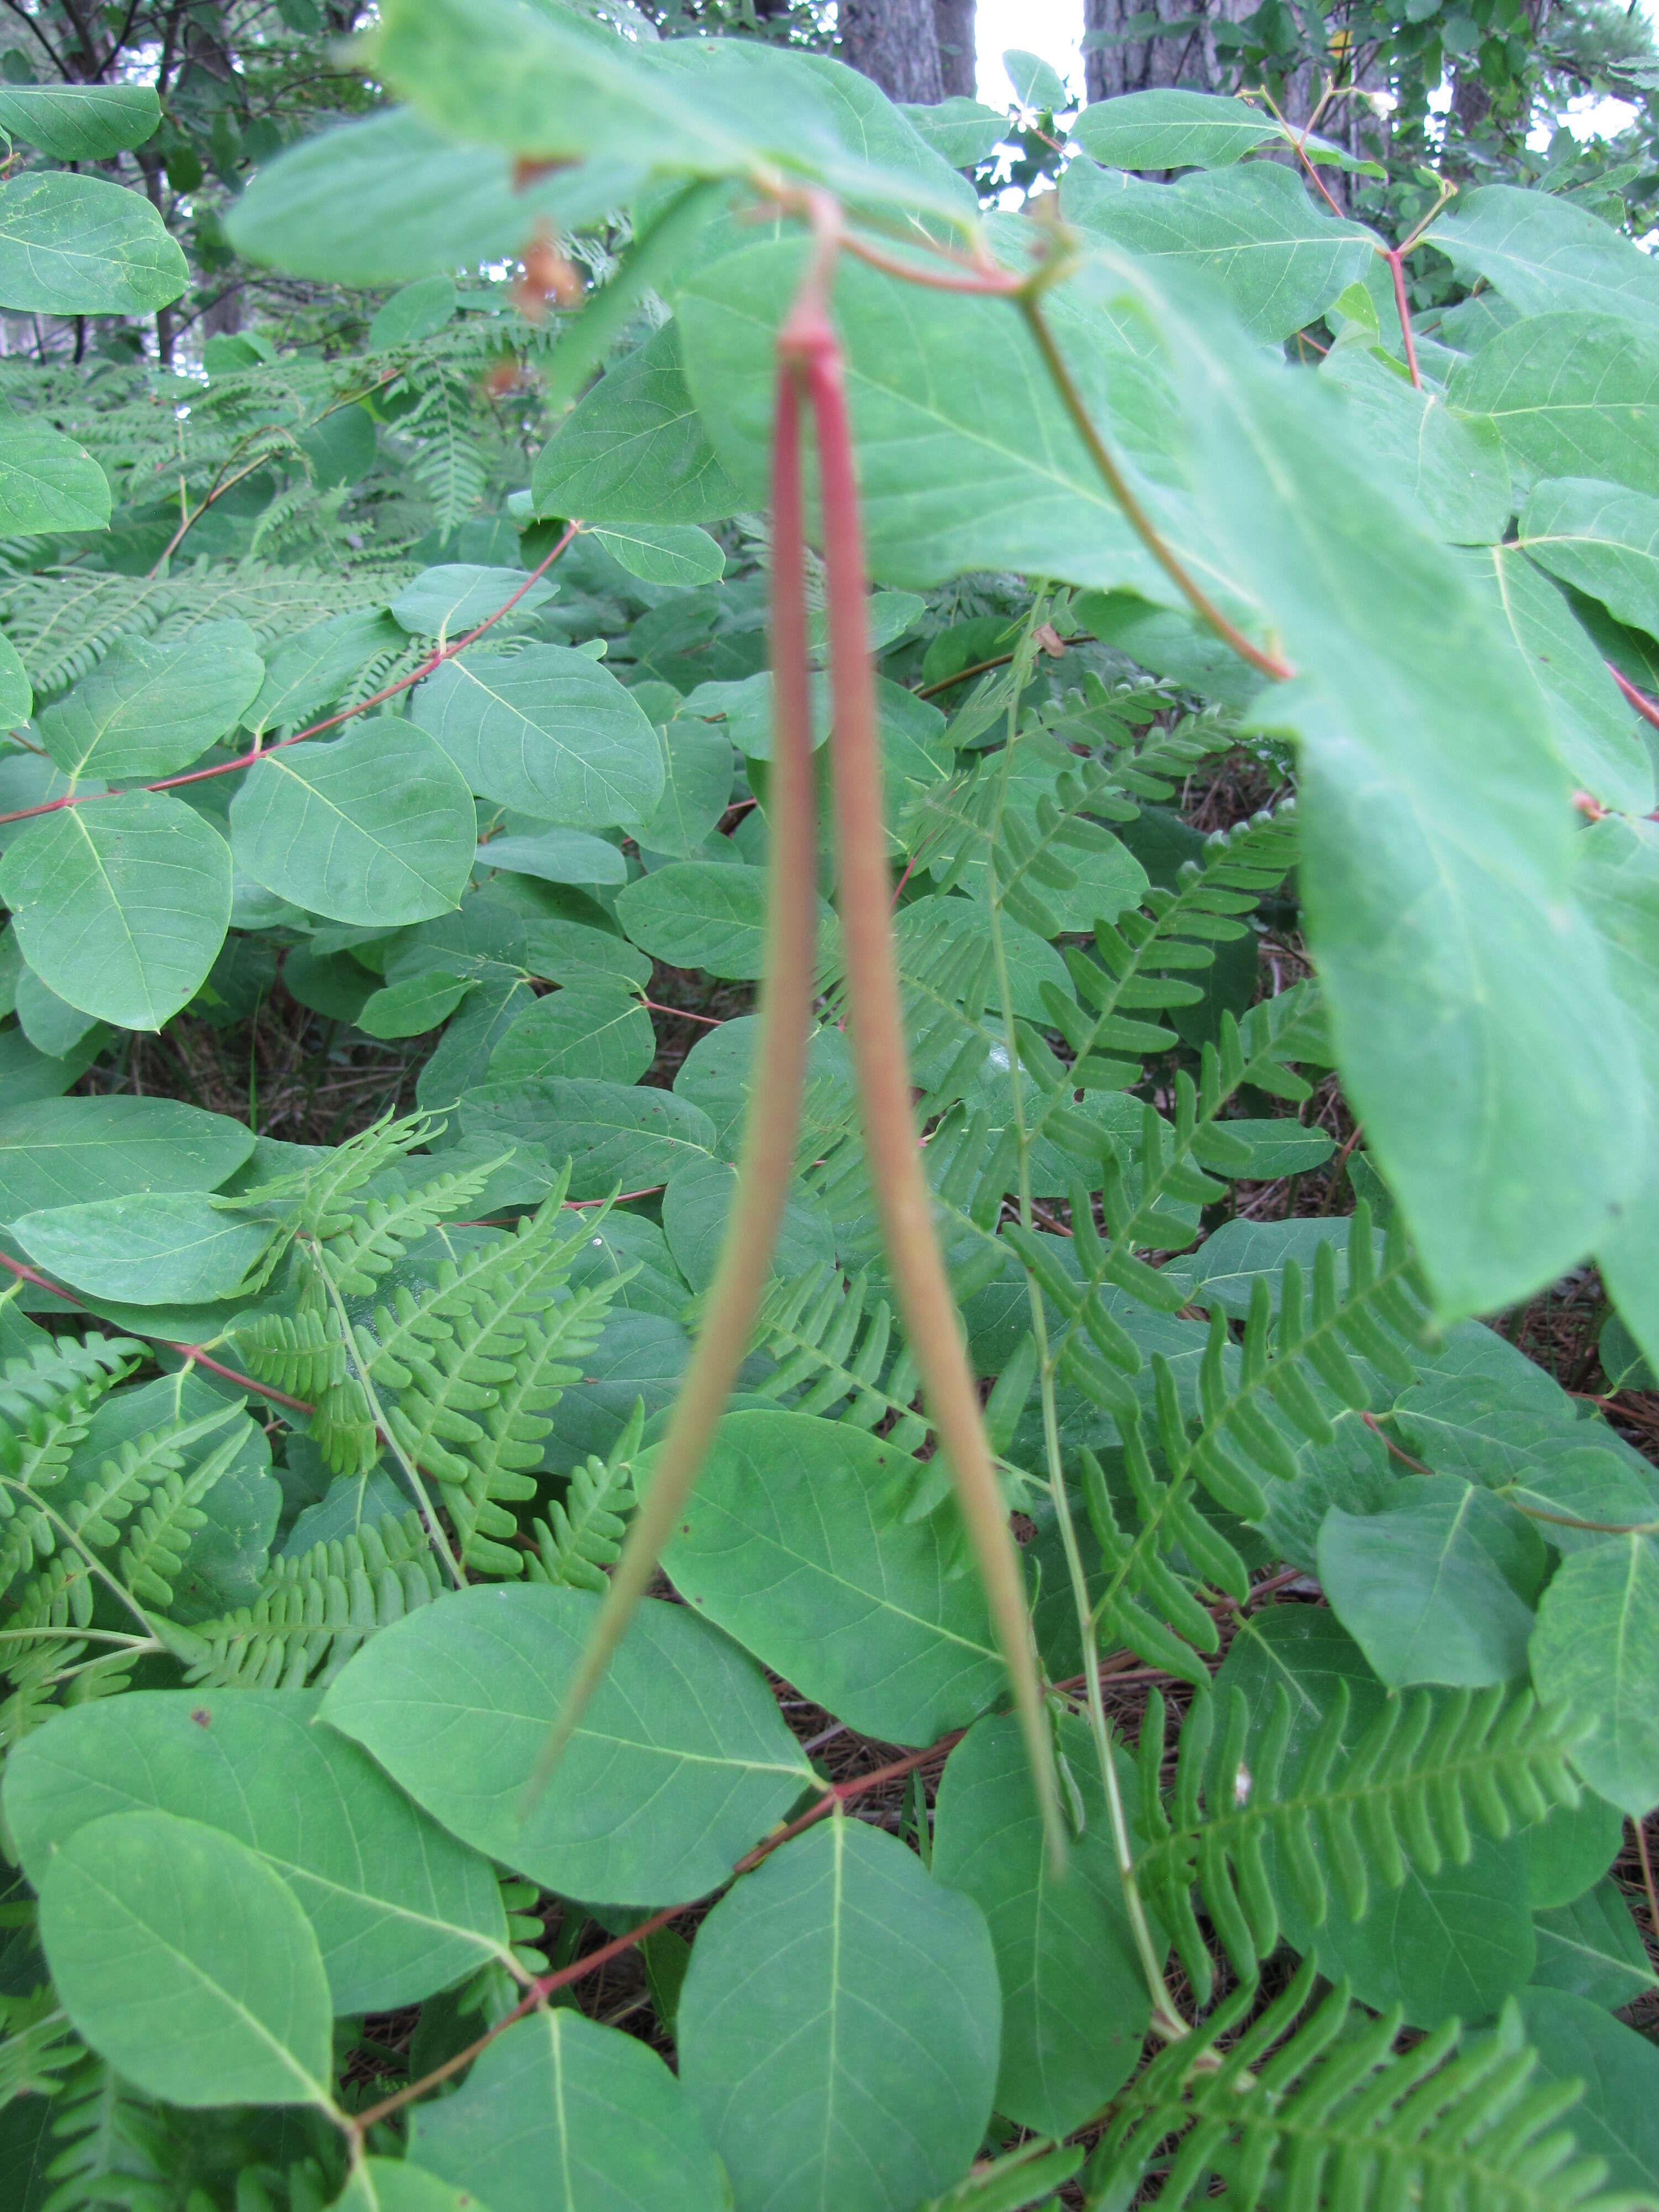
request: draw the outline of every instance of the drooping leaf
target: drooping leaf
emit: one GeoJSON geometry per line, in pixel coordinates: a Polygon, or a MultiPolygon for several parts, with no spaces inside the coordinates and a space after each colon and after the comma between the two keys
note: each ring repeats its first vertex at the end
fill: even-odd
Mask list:
{"type": "Polygon", "coordinates": [[[153,1191],[216,1189],[254,1151],[254,1133],[228,1117],[170,1099],[112,1096],[9,1107],[0,1113],[0,1220],[44,1210],[153,1191]]]}
{"type": "Polygon", "coordinates": [[[1095,161],[1125,171],[1229,167],[1257,147],[1281,137],[1280,127],[1270,118],[1241,101],[1170,86],[1090,103],[1079,117],[1070,136],[1095,161]]]}
{"type": "Polygon", "coordinates": [[[785,1412],[752,1410],[726,1416],[663,1563],[683,1598],[842,1721],[883,1741],[923,1745],[974,1718],[996,1695],[1005,1680],[977,1579],[951,1571],[954,1506],[944,1505],[925,1520],[906,1520],[902,1510],[922,1476],[915,1462],[858,1429],[785,1412]]]}
{"type": "Polygon", "coordinates": [[[917,1858],[890,1836],[836,1816],[776,1851],[720,1902],[700,1929],[678,2011],[682,2082],[732,2179],[739,2212],[812,2203],[850,2212],[904,2212],[960,2179],[978,2148],[997,2081],[1000,1997],[992,1945],[977,1905],[927,1875],[917,1858]]]}
{"type": "Polygon", "coordinates": [[[83,447],[40,422],[15,418],[0,423],[0,526],[7,536],[100,530],[108,524],[111,509],[110,488],[101,468],[83,447]]]}
{"type": "Polygon", "coordinates": [[[1589,478],[1558,478],[1536,484],[1519,519],[1519,543],[1531,559],[1558,578],[1601,603],[1616,621],[1651,635],[1659,635],[1659,499],[1589,478]]]}
{"type": "Polygon", "coordinates": [[[267,752],[248,775],[231,803],[230,824],[236,863],[246,874],[295,904],[338,921],[389,928],[434,916],[457,906],[471,872],[477,833],[476,815],[467,782],[441,746],[419,729],[392,717],[372,717],[332,741],[309,741],[267,752]]]}
{"type": "Polygon", "coordinates": [[[156,1031],[199,990],[223,941],[231,908],[231,850],[210,822],[169,793],[134,793],[111,801],[63,808],[28,823],[0,859],[0,897],[13,908],[13,925],[31,968],[70,1005],[128,1028],[156,1031]]]}
{"type": "Polygon", "coordinates": [[[1583,1725],[1584,1735],[1575,1748],[1576,1761],[1593,1789],[1636,1818],[1659,1804],[1659,1716],[1651,1691],[1659,1663],[1659,1552],[1650,1536],[1606,1537],[1565,1559],[1544,1594],[1531,1645],[1532,1674],[1540,1697],[1560,1705],[1583,1725]]]}
{"type": "Polygon", "coordinates": [[[181,247],[143,195],[98,178],[37,170],[15,176],[0,186],[0,301],[11,309],[61,314],[147,314],[178,299],[189,281],[189,268],[181,247]]]}
{"type": "Polygon", "coordinates": [[[593,2022],[572,2008],[541,2010],[499,2037],[481,2057],[455,2094],[416,2106],[410,2137],[416,2156],[434,2173],[478,2192],[493,2212],[720,2212],[726,2201],[723,2177],[681,2087],[656,2053],[638,2039],[593,2022]]]}
{"type": "Polygon", "coordinates": [[[1534,1923],[1537,1947],[1533,1986],[1559,1990],[1614,2010],[1632,2003],[1659,1985],[1628,1902],[1616,1883],[1605,1879],[1568,1905],[1537,1913],[1534,1923]]]}
{"type": "Polygon", "coordinates": [[[102,161],[141,145],[152,136],[161,119],[160,102],[154,87],[139,83],[8,85],[0,88],[0,130],[27,141],[58,161],[102,161]]]}
{"type": "Polygon", "coordinates": [[[331,2018],[327,1981],[312,1927],[289,1887],[252,1851],[221,1830],[155,1810],[108,1814],[76,1831],[52,1855],[40,1881],[40,1933],[54,1984],[66,2009],[86,2039],[143,2092],[181,2106],[330,2104],[331,2018]]]}
{"type": "Polygon", "coordinates": [[[551,1785],[521,1818],[521,1800],[544,1740],[568,1688],[601,1601],[587,1590],[539,1585],[474,1589],[411,1614],[373,1638],[330,1686],[323,1718],[364,1745],[416,1800],[465,1840],[564,1893],[653,1906],[697,1898],[726,1880],[734,1862],[813,1779],[757,1670],[726,1639],[681,1608],[647,1602],[588,1709],[551,1785]]]}
{"type": "Polygon", "coordinates": [[[155,1190],[27,1213],[11,1224],[14,1235],[37,1263],[90,1294],[142,1305],[179,1304],[230,1297],[239,1291],[270,1244],[271,1225],[217,1208],[200,1192],[155,1190]]]}
{"type": "Polygon", "coordinates": [[[580,401],[544,448],[535,465],[532,489],[538,514],[579,514],[592,524],[692,525],[720,520],[736,512],[744,500],[717,459],[682,374],[680,327],[677,320],[617,363],[580,401]]]}

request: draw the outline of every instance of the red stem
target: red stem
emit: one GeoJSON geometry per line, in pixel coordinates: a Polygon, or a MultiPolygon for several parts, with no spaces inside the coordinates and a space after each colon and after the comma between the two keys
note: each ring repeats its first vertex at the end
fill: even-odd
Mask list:
{"type": "Polygon", "coordinates": [[[1609,660],[1604,663],[1626,701],[1652,726],[1659,729],[1659,706],[1627,680],[1619,669],[1609,660]]]}
{"type": "MultiPolygon", "coordinates": [[[[412,687],[468,647],[510,611],[568,546],[582,526],[573,520],[551,550],[504,604],[463,637],[436,650],[413,672],[356,705],[267,745],[255,748],[231,761],[171,776],[138,787],[154,793],[236,771],[254,765],[267,754],[317,735],[358,715],[412,687]]],[[[119,798],[125,793],[69,793],[50,802],[0,815],[0,824],[28,818],[101,798],[119,798]]]]}
{"type": "Polygon", "coordinates": [[[1421,384],[1403,272],[1403,248],[1383,249],[1383,257],[1389,264],[1391,270],[1396,306],[1402,332],[1407,362],[1413,386],[1420,389],[1421,384]]]}

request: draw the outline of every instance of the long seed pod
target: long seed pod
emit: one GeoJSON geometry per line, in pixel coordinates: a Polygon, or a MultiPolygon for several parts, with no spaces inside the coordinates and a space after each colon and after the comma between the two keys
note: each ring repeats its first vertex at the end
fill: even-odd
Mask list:
{"type": "Polygon", "coordinates": [[[939,1249],[916,1139],[893,940],[873,670],[867,635],[861,526],[840,349],[820,294],[810,313],[804,300],[792,320],[791,339],[803,358],[817,435],[831,665],[833,776],[836,813],[840,895],[854,1055],[871,1175],[903,1322],[971,1541],[995,1630],[1009,1670],[1054,1864],[1064,1863],[1065,1845],[1053,1751],[1032,1644],[1022,1575],[939,1249]]]}
{"type": "Polygon", "coordinates": [[[799,374],[786,356],[779,377],[774,450],[772,630],[775,738],[769,794],[769,932],[758,1042],[745,1120],[736,1195],[692,1358],[597,1623],[521,1801],[521,1819],[539,1797],[621,1641],[698,1474],[753,1331],[792,1177],[805,1079],[816,962],[817,858],[806,617],[799,374]]]}

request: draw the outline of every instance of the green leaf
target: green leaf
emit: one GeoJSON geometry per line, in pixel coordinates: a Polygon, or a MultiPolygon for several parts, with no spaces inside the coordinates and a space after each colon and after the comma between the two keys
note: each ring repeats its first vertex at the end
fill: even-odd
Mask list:
{"type": "Polygon", "coordinates": [[[1569,1905],[1590,1890],[1619,1855],[1624,1838],[1624,1821],[1617,1809],[1587,1790],[1576,1808],[1554,1806],[1543,1821],[1533,1824],[1523,1832],[1528,1904],[1535,1912],[1569,1905]]]}
{"type": "Polygon", "coordinates": [[[11,309],[61,314],[146,314],[179,298],[190,279],[184,252],[143,193],[96,179],[59,173],[29,172],[0,185],[0,303],[11,309]]]}
{"type": "Polygon", "coordinates": [[[447,274],[422,276],[395,292],[376,313],[369,326],[368,344],[370,350],[388,350],[418,343],[445,326],[457,312],[458,296],[453,282],[447,274]]]}
{"type": "MultiPolygon", "coordinates": [[[[758,1025],[756,1016],[738,1016],[702,1036],[687,1055],[675,1078],[674,1092],[699,1104],[714,1123],[719,1155],[729,1160],[736,1160],[749,1097],[758,1025]]],[[[802,1137],[796,1158],[813,1159],[821,1154],[820,1139],[843,1133],[853,1126],[857,1109],[850,1054],[845,1035],[833,1024],[814,1030],[809,1040],[806,1084],[802,1109],[802,1137]]]]}
{"type": "MultiPolygon", "coordinates": [[[[679,1164],[662,1198],[663,1227],[677,1265],[694,1291],[706,1291],[714,1280],[736,1196],[737,1169],[724,1159],[707,1157],[679,1164]]],[[[794,1281],[834,1262],[835,1230],[821,1203],[797,1189],[785,1205],[770,1267],[770,1280],[794,1281]]]]}
{"type": "Polygon", "coordinates": [[[246,718],[248,728],[262,733],[282,728],[295,729],[335,704],[368,659],[404,648],[407,635],[383,608],[362,607],[315,624],[283,641],[268,657],[265,682],[246,718]]]}
{"type": "Polygon", "coordinates": [[[586,1590],[544,1586],[474,1588],[407,1617],[374,1638],[333,1681],[322,1717],[366,1747],[414,1799],[466,1842],[564,1894],[653,1907],[696,1899],[726,1881],[735,1861],[814,1779],[757,1670],[723,1638],[683,1608],[647,1601],[577,1730],[553,1784],[521,1819],[521,1799],[547,1730],[571,1683],[601,1601],[586,1590]]]}
{"type": "Polygon", "coordinates": [[[535,1000],[519,1015],[489,1054],[489,1081],[520,1085],[567,1076],[632,1085],[646,1073],[656,1054],[656,1042],[648,1012],[630,994],[611,983],[583,980],[535,1000]]]}
{"type": "Polygon", "coordinates": [[[727,2201],[722,2174],[677,2079],[647,2045],[563,2007],[539,2011],[507,2031],[483,2052],[454,2094],[418,2105],[412,2116],[411,2144],[417,2157],[434,2172],[479,2192],[496,2212],[720,2212],[727,2201]]]}
{"type": "Polygon", "coordinates": [[[13,908],[14,927],[30,967],[70,1006],[129,1028],[156,1031],[194,995],[206,977],[226,934],[231,904],[231,853],[222,836],[204,817],[167,793],[134,793],[114,800],[61,809],[26,825],[0,859],[0,898],[13,908]]]}
{"type": "Polygon", "coordinates": [[[141,145],[154,133],[161,119],[160,102],[154,87],[135,84],[91,84],[5,85],[0,88],[0,130],[32,143],[57,161],[102,161],[141,145]]]}
{"type": "Polygon", "coordinates": [[[1564,312],[1534,315],[1496,333],[1478,352],[1455,362],[1447,382],[1447,402],[1465,413],[1486,416],[1495,424],[1512,466],[1523,478],[1595,477],[1650,494],[1659,493],[1659,318],[1650,331],[1613,314],[1564,312]]]}
{"type": "Polygon", "coordinates": [[[238,723],[261,689],[265,671],[251,629],[242,622],[204,623],[175,643],[159,644],[145,637],[123,637],[64,700],[45,709],[40,719],[40,738],[55,763],[70,777],[160,777],[188,767],[238,723]]]}
{"type": "Polygon", "coordinates": [[[504,806],[575,828],[635,827],[661,796],[662,770],[656,734],[646,714],[615,678],[586,654],[562,647],[533,644],[517,654],[451,660],[416,690],[413,719],[453,760],[470,788],[504,806]]]}
{"type": "Polygon", "coordinates": [[[1607,2184],[1616,2190],[1635,2190],[1649,2199],[1659,2192],[1659,2047],[1598,2006],[1563,1992],[1534,1989],[1519,1999],[1528,2040],[1538,2056],[1540,2075],[1553,2083],[1579,2082],[1584,2094],[1571,2111],[1569,2124],[1582,2152],[1607,2160],[1607,2184]]]}
{"type": "Polygon", "coordinates": [[[144,1306],[220,1300],[236,1296],[266,1252],[273,1233],[269,1223],[237,1218],[196,1191],[153,1191],[26,1214],[11,1224],[17,1241],[38,1264],[90,1294],[144,1306]]]}
{"type": "Polygon", "coordinates": [[[217,1188],[253,1152],[254,1133],[228,1117],[170,1099],[115,1096],[18,1105],[0,1112],[0,1218],[152,1191],[204,1191],[217,1188]]]}
{"type": "MultiPolygon", "coordinates": [[[[597,162],[520,183],[512,157],[497,149],[459,143],[405,108],[392,108],[325,131],[260,165],[245,191],[225,210],[225,229],[240,254],[325,283],[378,289],[436,275],[451,283],[454,270],[513,255],[543,217],[559,233],[592,221],[628,200],[638,184],[638,171],[597,162]]],[[[372,344],[414,343],[421,334],[416,320],[388,322],[383,338],[371,327],[372,344]]]]}
{"type": "Polygon", "coordinates": [[[595,529],[594,535],[625,570],[651,585],[690,587],[717,581],[725,571],[725,555],[720,545],[706,531],[687,523],[595,529]]]}
{"type": "MultiPolygon", "coordinates": [[[[1098,2111],[1135,2069],[1150,2014],[1150,1999],[1133,1943],[1111,1840],[1109,1817],[1088,1726],[1079,1716],[1067,1716],[1058,1729],[1056,1747],[1081,1797],[1083,1814],[1064,1880],[1053,1879],[1018,1723],[1007,1716],[979,1720],[951,1753],[939,1786],[931,1870],[936,1880],[971,1897],[987,1917],[1004,2002],[995,2105],[999,2112],[1041,2134],[1064,2137],[1098,2111]]],[[[1133,1778],[1126,1760],[1121,1775],[1132,1801],[1133,1778]]]]}
{"type": "Polygon", "coordinates": [[[1002,53],[1002,63],[1020,106],[1049,113],[1067,106],[1066,83],[1053,65],[1036,54],[1013,48],[1002,53]]]}
{"type": "Polygon", "coordinates": [[[8,1826],[31,1881],[40,1887],[58,1849],[89,1824],[112,1814],[151,1809],[197,1821],[232,1837],[284,1881],[311,1921],[337,2014],[387,2010],[416,2001],[485,1962],[507,1957],[507,1925],[493,1869],[415,1807],[356,1744],[314,1722],[316,1692],[241,1690],[140,1692],[70,1709],[31,1735],[7,1766],[4,1801],[8,1826]]]}
{"type": "Polygon", "coordinates": [[[716,521],[735,514],[744,501],[717,458],[682,374],[680,325],[673,321],[638,349],[624,355],[579,403],[537,459],[531,484],[538,514],[579,514],[592,526],[621,523],[682,526],[716,521]]]}
{"type": "Polygon", "coordinates": [[[1602,656],[1587,635],[1564,593],[1512,545],[1493,545],[1470,555],[1467,563],[1508,626],[1550,717],[1559,750],[1577,785],[1613,809],[1643,813],[1652,808],[1655,791],[1654,766],[1635,718],[1614,684],[1602,656]]]}
{"type": "Polygon", "coordinates": [[[455,562],[422,570],[390,604],[390,612],[401,627],[412,633],[441,640],[453,640],[486,621],[517,595],[513,615],[527,614],[552,599],[556,586],[541,579],[532,583],[522,570],[455,562]]]}
{"type": "Polygon", "coordinates": [[[1460,270],[1483,277],[1527,317],[1548,315],[1565,309],[1612,313],[1659,332],[1659,272],[1650,256],[1604,222],[1564,196],[1498,185],[1461,194],[1425,233],[1425,240],[1449,256],[1460,270]]]}
{"type": "Polygon", "coordinates": [[[949,1503],[922,1519],[905,1519],[904,1508],[926,1479],[918,1463],[859,1429],[805,1414],[757,1410],[731,1413],[720,1422],[696,1488],[664,1554],[664,1565],[683,1598],[744,1644],[757,1658],[854,1729],[887,1741],[922,1746],[975,1718],[999,1694],[1006,1680],[976,1577],[957,1571],[960,1534],[949,1503]]]}
{"type": "Polygon", "coordinates": [[[1091,101],[1079,116],[1070,133],[1073,142],[1099,163],[1124,170],[1229,167],[1255,148],[1283,138],[1280,125],[1241,100],[1173,88],[1160,88],[1116,98],[1091,101]]]}
{"type": "Polygon", "coordinates": [[[1374,350],[1334,347],[1322,372],[1322,383],[1339,388],[1351,412],[1353,441],[1391,483],[1416,501],[1434,534],[1452,544],[1486,544],[1500,538],[1512,510],[1509,465],[1497,431],[1477,416],[1454,414],[1437,392],[1414,387],[1374,350]]]}
{"type": "Polygon", "coordinates": [[[108,525],[111,510],[111,489],[100,467],[83,447],[39,421],[15,418],[0,422],[0,529],[8,537],[46,532],[102,530],[108,525]]]}
{"type": "Polygon", "coordinates": [[[1629,1018],[1644,1073],[1648,1127],[1643,1177],[1622,1218],[1604,1239],[1597,1255],[1605,1284],[1623,1320],[1650,1362],[1659,1361],[1659,1282],[1651,1259],[1659,1233],[1659,837],[1651,824],[1608,822],[1594,824],[1584,839],[1583,896],[1607,952],[1615,988],[1629,1018]]]}
{"type": "Polygon", "coordinates": [[[1267,162],[1195,173],[1170,186],[1123,179],[1121,189],[1091,198],[1085,209],[1071,208],[1071,217],[1089,237],[1109,240],[1148,261],[1198,273],[1220,287],[1252,335],[1268,343],[1289,337],[1320,315],[1347,285],[1363,279],[1375,250],[1370,234],[1357,224],[1339,221],[1317,210],[1293,168],[1267,162]]]}
{"type": "Polygon", "coordinates": [[[376,2157],[365,2159],[351,2171],[331,2212],[492,2212],[468,2184],[460,2186],[441,2179],[428,2171],[407,2160],[376,2157]]]}
{"type": "Polygon", "coordinates": [[[1659,636],[1659,499],[1588,478],[1560,478],[1537,484],[1519,519],[1519,543],[1527,554],[1551,574],[1603,604],[1618,622],[1659,636]]]}
{"type": "MultiPolygon", "coordinates": [[[[765,963],[767,873],[761,868],[695,860],[674,862],[636,880],[618,895],[616,915],[630,939],[653,957],[680,968],[701,969],[722,979],[754,980],[763,974],[765,963]]],[[[836,927],[830,908],[819,901],[820,937],[836,927]]]]}
{"type": "Polygon", "coordinates": [[[1531,1646],[1532,1675],[1540,1698],[1560,1705],[1586,1731],[1573,1752],[1577,1765],[1594,1790],[1636,1819],[1659,1805],[1659,1714],[1652,1692],[1659,1670],[1659,1553],[1649,1537],[1603,1538],[1565,1558],[1544,1594],[1531,1646]]]}
{"type": "Polygon", "coordinates": [[[312,1928],[288,1886],[254,1853],[219,1830],[156,1810],[112,1814],[79,1829],[54,1852],[40,1883],[41,1940],[61,2002],[85,2039],[143,2092],[176,2105],[331,2105],[331,2043],[328,1985],[312,1928]]]}
{"type": "Polygon", "coordinates": [[[1536,1915],[1537,1959],[1532,1986],[1559,1990],[1613,2009],[1626,2006],[1659,1985],[1627,1900],[1616,1883],[1605,1879],[1570,1905],[1536,1915]]]}
{"type": "Polygon", "coordinates": [[[15,727],[27,721],[33,710],[33,690],[21,659],[9,640],[0,635],[0,724],[15,727]]]}
{"type": "Polygon", "coordinates": [[[489,1146],[521,1145],[571,1162],[569,1195],[574,1200],[605,1198],[616,1189],[665,1183],[688,1164],[710,1158],[715,1140],[714,1127],[700,1108],[670,1091],[583,1079],[553,1079],[531,1083],[489,1084],[463,1095],[459,1110],[462,1130],[489,1146]]]}
{"type": "Polygon", "coordinates": [[[1333,1508],[1325,1517],[1318,1539],[1318,1574],[1340,1620],[1362,1648],[1379,1678],[1392,1689],[1422,1681],[1475,1687],[1525,1676],[1534,1604],[1545,1572],[1544,1544],[1527,1522],[1485,1492],[1444,1476],[1415,1481],[1379,1513],[1357,1516],[1333,1508]]]}
{"type": "Polygon", "coordinates": [[[474,865],[478,867],[535,877],[547,881],[582,885],[619,886],[628,879],[627,861],[619,847],[584,830],[550,827],[498,836],[478,846],[474,865]]]}
{"type": "Polygon", "coordinates": [[[437,969],[430,969],[373,993],[356,1011],[356,1024],[370,1036],[389,1039],[422,1035],[434,1029],[450,1015],[475,986],[472,978],[450,978],[437,969]]]}
{"type": "Polygon", "coordinates": [[[957,171],[972,169],[989,156],[1009,131],[1009,118],[1006,113],[962,95],[953,95],[935,105],[900,104],[899,110],[923,141],[957,171]]]}
{"type": "Polygon", "coordinates": [[[476,813],[465,780],[437,742],[399,719],[377,715],[331,742],[308,741],[268,752],[250,772],[230,804],[232,844],[239,868],[294,904],[338,921],[387,929],[437,915],[457,906],[471,872],[477,835],[476,813]]]}
{"type": "Polygon", "coordinates": [[[835,1816],[773,1854],[717,1905],[698,1932],[677,2017],[682,2081],[728,2172],[739,2207],[834,2206],[836,2212],[905,2212],[961,2178],[980,2147],[996,2082],[1000,2004],[992,1946],[978,1906],[928,1876],[917,1858],[890,1836],[835,1816]]]}

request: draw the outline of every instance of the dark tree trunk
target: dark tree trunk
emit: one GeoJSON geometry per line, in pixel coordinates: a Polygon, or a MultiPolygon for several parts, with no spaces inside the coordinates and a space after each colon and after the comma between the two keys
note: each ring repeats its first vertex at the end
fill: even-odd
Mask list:
{"type": "Polygon", "coordinates": [[[840,0],[838,23],[842,59],[874,82],[895,100],[934,104],[944,96],[939,40],[934,20],[934,0],[840,0]]]}
{"type": "Polygon", "coordinates": [[[1085,56],[1085,78],[1088,100],[1096,100],[1139,90],[1172,86],[1215,93],[1231,89],[1230,64],[1218,54],[1208,25],[1218,21],[1237,22],[1254,11],[1255,0],[1085,0],[1085,31],[1120,34],[1128,21],[1152,11],[1166,21],[1186,21],[1190,27],[1174,35],[1088,48],[1085,56]]]}
{"type": "Polygon", "coordinates": [[[934,19],[943,89],[945,95],[973,97],[976,94],[975,0],[934,0],[934,19]]]}

